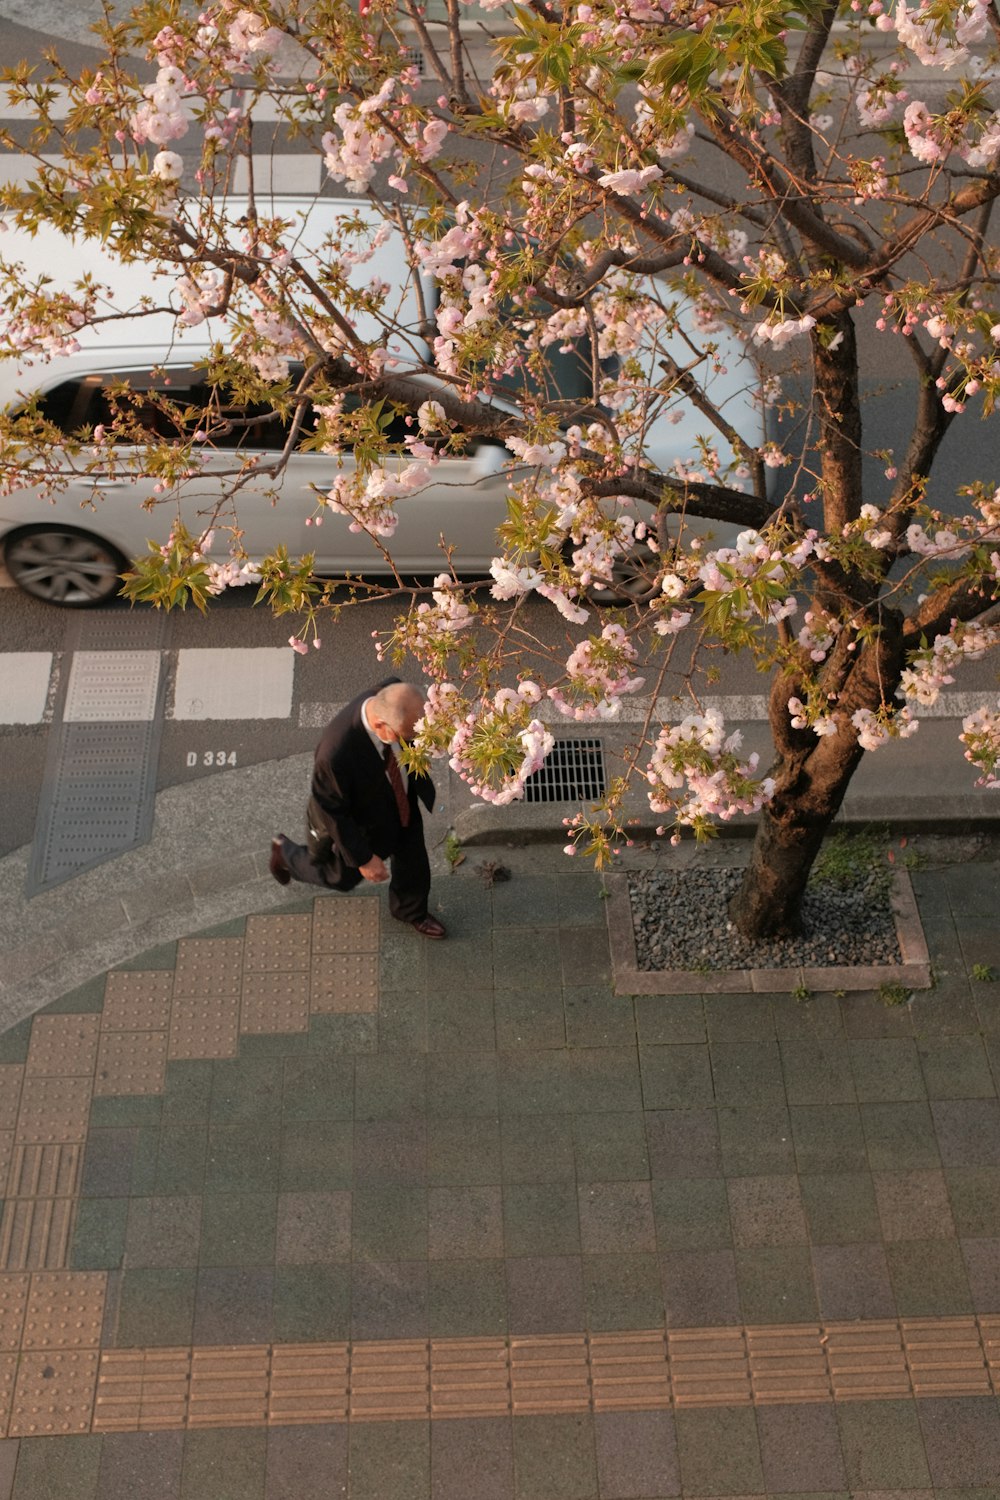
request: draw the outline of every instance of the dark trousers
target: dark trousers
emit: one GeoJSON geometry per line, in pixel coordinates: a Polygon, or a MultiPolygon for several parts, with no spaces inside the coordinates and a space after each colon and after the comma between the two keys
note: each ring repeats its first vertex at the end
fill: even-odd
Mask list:
{"type": "MultiPolygon", "coordinates": [[[[414,806],[408,827],[400,830],[396,845],[386,856],[390,867],[389,908],[393,917],[406,922],[418,921],[427,915],[431,875],[419,810],[414,806]]],[[[339,891],[348,891],[360,884],[364,878],[357,867],[347,864],[327,839],[314,844],[315,853],[309,846],[296,844],[285,838],[282,842],[282,853],[294,880],[339,891]]]]}

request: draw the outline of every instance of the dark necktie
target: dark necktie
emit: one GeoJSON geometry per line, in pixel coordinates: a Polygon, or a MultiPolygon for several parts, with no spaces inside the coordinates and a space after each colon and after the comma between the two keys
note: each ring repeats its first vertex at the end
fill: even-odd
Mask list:
{"type": "Polygon", "coordinates": [[[410,821],[410,808],[406,791],[404,787],[399,766],[391,744],[386,744],[383,755],[387,776],[394,793],[401,824],[404,828],[408,826],[410,821]]]}

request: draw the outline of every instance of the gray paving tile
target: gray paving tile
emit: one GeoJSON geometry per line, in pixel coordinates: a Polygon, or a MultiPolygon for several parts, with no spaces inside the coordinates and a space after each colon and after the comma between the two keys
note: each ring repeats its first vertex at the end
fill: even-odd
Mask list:
{"type": "Polygon", "coordinates": [[[811,1253],[820,1317],[829,1321],[895,1318],[897,1310],[886,1255],[882,1244],[818,1245],[813,1247],[811,1253]]]}
{"type": "Polygon", "coordinates": [[[651,1253],[657,1249],[649,1181],[581,1184],[578,1190],[580,1234],[582,1248],[585,1254],[651,1253]]]}
{"type": "Polygon", "coordinates": [[[600,1500],[643,1500],[647,1497],[680,1494],[680,1477],[673,1413],[666,1411],[639,1411],[635,1412],[599,1412],[594,1420],[600,1500]]]}
{"type": "Polygon", "coordinates": [[[514,1445],[515,1500],[597,1500],[598,1484],[593,1431],[593,1418],[588,1412],[571,1415],[545,1416],[527,1416],[516,1420],[513,1425],[514,1445]]]}
{"type": "Polygon", "coordinates": [[[715,1043],[710,1048],[715,1100],[720,1107],[785,1105],[786,1096],[778,1043],[774,1042],[755,1043],[715,1043]]]}
{"type": "Polygon", "coordinates": [[[645,1045],[684,1043],[695,1044],[705,1042],[707,1038],[702,997],[698,995],[684,996],[636,996],[633,1001],[639,1043],[645,1045]]]}
{"type": "Polygon", "coordinates": [[[739,1324],[742,1316],[734,1252],[727,1249],[670,1252],[660,1257],[666,1321],[669,1328],[729,1326],[739,1324]]]}
{"type": "Polygon", "coordinates": [[[427,1021],[427,999],[423,991],[406,990],[382,991],[379,997],[377,1022],[378,1026],[378,1052],[385,1054],[398,1052],[418,1055],[426,1052],[428,1044],[427,1021]]]}
{"type": "Polygon", "coordinates": [[[430,1422],[407,1421],[352,1424],[349,1430],[349,1467],[351,1500],[413,1500],[428,1493],[430,1484],[430,1422]]]}
{"type": "Polygon", "coordinates": [[[782,1064],[788,1101],[792,1105],[853,1103],[856,1098],[850,1055],[847,1042],[830,1037],[805,1040],[787,1040],[780,1043],[782,1064]]]}
{"type": "Polygon", "coordinates": [[[431,990],[426,997],[427,1045],[429,1051],[487,1050],[497,1045],[494,1018],[494,998],[492,988],[476,990],[463,987],[459,989],[444,988],[431,990]]]}
{"type": "Polygon", "coordinates": [[[183,1432],[143,1432],[139,1433],[110,1433],[104,1435],[101,1448],[98,1493],[102,1500],[177,1500],[180,1489],[184,1436],[183,1432]]]}
{"type": "Polygon", "coordinates": [[[577,1255],[506,1258],[506,1271],[509,1329],[512,1334],[575,1333],[586,1326],[586,1319],[581,1258],[577,1255]]]}
{"type": "Polygon", "coordinates": [[[563,989],[566,1041],[570,1047],[604,1047],[635,1046],[636,1030],[631,996],[611,995],[609,987],[577,984],[567,984],[563,989]]]}
{"type": "Polygon", "coordinates": [[[621,1113],[578,1114],[573,1117],[573,1138],[577,1180],[589,1182],[641,1180],[649,1177],[649,1161],[643,1112],[636,1110],[621,1113]]]}
{"type": "Polygon", "coordinates": [[[712,1043],[764,1042],[775,1038],[775,1031],[770,997],[758,995],[735,994],[731,995],[705,995],[704,1008],[708,1039],[712,1043]]]}
{"type": "Polygon", "coordinates": [[[485,1258],[502,1256],[504,1244],[502,1194],[501,1187],[497,1186],[459,1186],[430,1188],[427,1195],[428,1230],[427,1235],[428,1255],[431,1260],[444,1259],[485,1258]]]}
{"type": "Polygon", "coordinates": [[[502,1177],[500,1124],[498,1120],[473,1117],[430,1118],[426,1128],[427,1182],[432,1186],[488,1185],[500,1182],[502,1177]]]}
{"type": "Polygon", "coordinates": [[[81,1186],[82,1195],[99,1197],[128,1196],[131,1190],[131,1179],[137,1132],[135,1128],[116,1129],[115,1128],[91,1129],[87,1138],[81,1186]]]}
{"type": "Polygon", "coordinates": [[[946,1168],[991,1165],[1000,1165],[1000,1102],[994,1099],[944,1100],[932,1100],[931,1107],[942,1163],[946,1168]]]}
{"type": "Polygon", "coordinates": [[[676,1110],[646,1113],[646,1124],[651,1174],[655,1178],[678,1177],[698,1177],[722,1173],[722,1161],[716,1109],[699,1110],[676,1110]]]}
{"type": "Polygon", "coordinates": [[[952,1168],[945,1173],[956,1233],[973,1238],[988,1237],[1000,1232],[1000,1167],[952,1168]]]}
{"type": "MultiPolygon", "coordinates": [[[[430,1500],[493,1500],[513,1500],[514,1491],[512,1422],[493,1419],[466,1419],[431,1423],[431,1467],[430,1500]]],[[[287,1500],[302,1500],[290,1495],[287,1500]]]]}
{"type": "Polygon", "coordinates": [[[403,1261],[370,1261],[354,1263],[351,1273],[351,1337],[356,1340],[376,1340],[426,1337],[429,1332],[428,1297],[428,1262],[422,1259],[403,1261]]]}
{"type": "Polygon", "coordinates": [[[934,1485],[956,1487],[995,1484],[1000,1473],[1000,1412],[994,1399],[987,1397],[922,1399],[916,1403],[929,1467],[934,1485]]]}
{"type": "Polygon", "coordinates": [[[851,1039],[848,1045],[858,1100],[862,1102],[882,1102],[923,1099],[927,1092],[915,1041],[909,1037],[851,1039]]]}
{"type": "Polygon", "coordinates": [[[931,1483],[915,1402],[904,1400],[837,1403],[836,1412],[849,1485],[862,1490],[906,1490],[927,1488],[931,1483]]]}
{"type": "Polygon", "coordinates": [[[792,1174],[797,1170],[789,1112],[783,1104],[722,1110],[717,1111],[724,1173],[729,1177],[792,1174]]]}
{"type": "Polygon", "coordinates": [[[727,1184],[733,1239],[736,1247],[776,1246],[805,1244],[807,1239],[806,1223],[797,1179],[793,1176],[762,1176],[730,1179],[727,1184]]]}
{"type": "Polygon", "coordinates": [[[860,1106],[866,1143],[868,1163],[872,1170],[932,1169],[938,1167],[941,1161],[933,1116],[927,1102],[913,1101],[886,1104],[870,1103],[860,1106]]]}
{"type": "Polygon", "coordinates": [[[301,1500],[310,1495],[347,1493],[347,1478],[348,1429],[346,1425],[323,1424],[304,1427],[270,1427],[267,1437],[265,1500],[301,1500]]]}
{"type": "Polygon", "coordinates": [[[200,1195],[136,1197],[130,1201],[126,1238],[126,1253],[129,1267],[192,1267],[198,1264],[201,1234],[202,1199],[200,1195]]]}
{"type": "Polygon", "coordinates": [[[668,1046],[649,1046],[640,1048],[642,1079],[642,1104],[647,1111],[689,1109],[709,1106],[715,1101],[708,1045],[676,1044],[668,1046]]]}
{"type": "Polygon", "coordinates": [[[128,1202],[125,1198],[83,1198],[78,1201],[69,1259],[69,1269],[88,1271],[111,1270],[121,1265],[125,1252],[125,1236],[128,1202]]]}
{"type": "Polygon", "coordinates": [[[335,1055],[310,1056],[285,1058],[283,1063],[282,1112],[284,1122],[309,1122],[319,1120],[350,1120],[354,1113],[354,1059],[335,1055]]]}
{"type": "Polygon", "coordinates": [[[662,1252],[725,1248],[732,1247],[732,1235],[728,1199],[725,1180],[720,1177],[654,1180],[651,1185],[654,1217],[659,1247],[662,1252]]]}
{"type": "MultiPolygon", "coordinates": [[[[517,976],[517,982],[525,988],[549,989],[559,987],[562,979],[558,928],[520,927],[513,928],[495,928],[493,934],[493,968],[497,975],[517,976]]],[[[606,950],[607,941],[605,936],[604,945],[606,950]]]]}
{"type": "Polygon", "coordinates": [[[910,1171],[906,1172],[879,1172],[872,1175],[882,1228],[883,1238],[887,1241],[955,1238],[955,1226],[952,1219],[946,1182],[942,1171],[910,1171]]]}
{"type": "Polygon", "coordinates": [[[354,1128],[353,1151],[353,1179],[356,1185],[367,1187],[391,1185],[418,1186],[425,1182],[427,1170],[426,1126],[422,1117],[405,1121],[389,1120],[357,1121],[354,1128]]]}
{"type": "Polygon", "coordinates": [[[429,1054],[426,1059],[426,1111],[428,1116],[478,1116],[496,1118],[500,1111],[497,1054],[491,1053],[464,1052],[429,1054]]]}
{"type": "Polygon", "coordinates": [[[285,1191],[321,1191],[350,1188],[353,1180],[353,1125],[346,1121],[321,1121],[284,1127],[281,1134],[278,1161],[279,1187],[285,1191]]]}
{"type": "Polygon", "coordinates": [[[353,1195],[352,1232],[353,1257],[357,1260],[385,1261],[427,1259],[427,1189],[420,1187],[387,1186],[383,1187],[356,1187],[353,1195]]]}
{"type": "MultiPolygon", "coordinates": [[[[855,1172],[864,1170],[868,1164],[862,1115],[857,1105],[840,1105],[798,1106],[789,1111],[797,1170],[804,1174],[818,1173],[855,1172]]],[[[929,1112],[925,1111],[928,1129],[933,1132],[929,1112]]]]}
{"type": "Polygon", "coordinates": [[[850,1039],[898,1037],[912,1035],[912,1013],[909,1005],[887,1006],[877,992],[863,991],[844,996],[839,1000],[845,1034],[850,1039]]]}
{"type": "Polygon", "coordinates": [[[20,1439],[12,1500],[67,1500],[98,1500],[99,1467],[103,1439],[97,1435],[51,1436],[20,1439]]]}
{"type": "Polygon", "coordinates": [[[901,1316],[922,1317],[965,1315],[973,1311],[971,1292],[960,1246],[956,1240],[897,1241],[887,1245],[886,1250],[897,1308],[901,1316]]]}
{"type": "Polygon", "coordinates": [[[680,1470],[684,1493],[692,1495],[747,1495],[763,1493],[764,1481],[755,1415],[751,1408],[716,1408],[711,1410],[681,1409],[675,1415],[680,1470]]]}
{"type": "Polygon", "coordinates": [[[204,1197],[199,1262],[202,1266],[229,1267],[267,1266],[274,1263],[277,1204],[277,1195],[273,1193],[219,1193],[204,1197]]]}
{"type": "Polygon", "coordinates": [[[275,1268],[273,1300],[273,1337],[276,1342],[344,1341],[351,1337],[351,1274],[348,1265],[313,1264],[309,1265],[280,1265],[275,1268]]]}
{"type": "Polygon", "coordinates": [[[859,1242],[877,1242],[881,1236],[881,1228],[871,1176],[867,1173],[804,1174],[799,1181],[809,1230],[809,1238],[813,1244],[847,1244],[859,1242]]]}
{"type": "Polygon", "coordinates": [[[561,987],[555,984],[544,989],[530,988],[497,987],[494,1003],[496,1046],[502,1050],[515,1050],[519,1048],[563,1048],[566,1044],[565,1012],[561,987]]]}
{"type": "Polygon", "coordinates": [[[122,1275],[119,1297],[115,1345],[120,1348],[129,1347],[186,1345],[191,1343],[195,1303],[197,1272],[192,1268],[127,1268],[122,1275]]]}
{"type": "Polygon", "coordinates": [[[351,1248],[351,1193],[344,1191],[327,1192],[286,1192],[278,1195],[276,1217],[275,1260],[278,1265],[305,1265],[349,1260],[351,1248]]]}
{"type": "Polygon", "coordinates": [[[644,1107],[638,1058],[635,1046],[625,1047],[587,1048],[570,1049],[569,1055],[573,1108],[575,1113],[617,1113],[623,1110],[638,1110],[644,1107]]]}
{"type": "Polygon", "coordinates": [[[280,1060],[270,1057],[250,1059],[242,1056],[214,1062],[210,1114],[210,1125],[270,1124],[279,1122],[282,1105],[282,1065],[280,1060]]]}
{"type": "MultiPolygon", "coordinates": [[[[573,1141],[574,1122],[571,1116],[505,1114],[500,1123],[503,1182],[512,1183],[575,1182],[576,1172],[573,1141]]],[[[595,1116],[598,1127],[604,1116],[595,1116]]]]}
{"type": "Polygon", "coordinates": [[[736,1270],[744,1323],[751,1324],[792,1323],[812,1322],[818,1315],[810,1254],[807,1246],[791,1245],[787,1246],[757,1246],[735,1249],[736,1270]]]}
{"type": "Polygon", "coordinates": [[[539,1256],[576,1254],[580,1248],[580,1227],[577,1189],[574,1182],[540,1184],[530,1183],[509,1183],[504,1186],[503,1195],[504,1245],[506,1256],[539,1256]]]}
{"type": "Polygon", "coordinates": [[[265,1490],[267,1434],[265,1429],[241,1427],[189,1432],[185,1439],[180,1500],[204,1500],[207,1495],[214,1500],[264,1500],[265,1490]]]}
{"type": "Polygon", "coordinates": [[[430,1336],[443,1338],[499,1336],[506,1334],[508,1323],[506,1273],[503,1259],[443,1259],[431,1261],[428,1266],[428,1315],[430,1336]]]}
{"type": "Polygon", "coordinates": [[[582,982],[609,982],[611,978],[611,965],[607,929],[594,926],[559,928],[558,946],[561,963],[562,982],[566,985],[573,985],[582,982]]]}
{"type": "Polygon", "coordinates": [[[354,1111],[356,1121],[390,1120],[405,1121],[422,1118],[426,1110],[425,1071],[414,1058],[397,1055],[376,1055],[355,1058],[355,1100],[354,1111]]]}
{"type": "Polygon", "coordinates": [[[583,1293],[586,1299],[586,1326],[599,1332],[623,1329],[656,1328],[663,1323],[663,1289],[657,1257],[626,1254],[617,1256],[583,1256],[583,1293]]]}
{"type": "Polygon", "coordinates": [[[973,1306],[976,1312],[981,1314],[995,1312],[1000,1305],[1000,1234],[992,1238],[963,1238],[960,1243],[969,1283],[973,1306]]]}
{"type": "Polygon", "coordinates": [[[996,1089],[982,1040],[978,1034],[919,1042],[920,1059],[927,1085],[928,1096],[932,1099],[970,1099],[995,1097],[996,1089]]]}
{"type": "Polygon", "coordinates": [[[206,1345],[267,1343],[273,1338],[273,1308],[274,1272],[270,1267],[229,1267],[201,1268],[198,1273],[192,1342],[206,1345]]]}
{"type": "Polygon", "coordinates": [[[799,1490],[835,1491],[846,1487],[847,1481],[835,1411],[832,1404],[759,1405],[757,1415],[762,1466],[767,1490],[776,1494],[799,1490]]]}

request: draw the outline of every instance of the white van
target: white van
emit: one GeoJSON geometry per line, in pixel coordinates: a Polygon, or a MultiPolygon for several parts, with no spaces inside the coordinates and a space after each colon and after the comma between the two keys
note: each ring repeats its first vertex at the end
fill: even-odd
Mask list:
{"type": "MultiPolygon", "coordinates": [[[[224,439],[212,448],[197,479],[159,495],[154,476],[124,474],[129,458],[106,476],[78,473],[67,457],[64,488],[51,500],[29,486],[0,495],[0,548],[12,581],[38,599],[68,608],[102,604],[120,592],[120,574],[146,549],[148,537],[164,540],[178,514],[194,534],[204,529],[224,488],[224,478],[255,457],[263,468],[285,441],[281,424],[273,421],[240,428],[227,452],[224,439]]],[[[15,410],[36,394],[42,414],[68,435],[97,427],[110,418],[109,391],[124,380],[134,392],[161,392],[195,406],[208,392],[202,362],[219,330],[209,321],[187,329],[169,310],[79,330],[79,351],[31,365],[0,359],[0,409],[15,410]]],[[[397,502],[399,521],[390,549],[395,566],[406,576],[434,574],[444,565],[443,536],[463,571],[484,577],[497,550],[496,527],[507,517],[505,468],[512,456],[493,441],[473,441],[462,456],[442,455],[427,487],[397,502]]],[[[316,494],[330,489],[338,462],[318,453],[296,452],[276,485],[265,476],[240,487],[237,516],[247,554],[259,559],[284,542],[292,556],[314,551],[319,575],[385,575],[391,567],[364,531],[351,531],[348,519],[326,508],[321,529],[305,523],[317,515],[316,494]]],[[[48,226],[32,237],[10,226],[0,238],[0,259],[23,263],[30,278],[45,274],[57,289],[68,290],[86,273],[113,289],[116,310],[145,306],[177,307],[176,275],[154,274],[143,264],[120,265],[90,240],[73,246],[48,226]]],[[[386,305],[386,316],[408,332],[406,344],[388,345],[401,364],[427,356],[420,319],[435,307],[434,286],[425,284],[417,298],[396,232],[354,273],[360,287],[376,276],[400,293],[386,305]]],[[[341,215],[376,228],[383,222],[375,210],[352,200],[269,198],[266,210],[298,225],[296,254],[313,258],[341,215]]],[[[679,423],[659,422],[648,446],[650,461],[663,472],[692,457],[693,434],[705,424],[690,408],[679,423]]],[[[736,371],[716,379],[713,394],[727,399],[727,413],[741,431],[760,431],[760,416],[746,392],[746,380],[736,371]]],[[[376,339],[381,329],[370,313],[351,315],[362,338],[376,339]]],[[[246,210],[246,201],[228,200],[225,213],[235,227],[246,210]]],[[[401,420],[390,439],[416,430],[401,420]]]]}

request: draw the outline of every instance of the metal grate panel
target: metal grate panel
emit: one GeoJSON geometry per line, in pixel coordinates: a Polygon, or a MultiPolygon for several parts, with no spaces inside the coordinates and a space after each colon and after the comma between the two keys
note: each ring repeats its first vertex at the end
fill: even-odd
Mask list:
{"type": "Polygon", "coordinates": [[[524,802],[531,803],[596,800],[605,793],[606,778],[602,740],[594,738],[560,740],[556,742],[544,765],[525,782],[524,802]]]}

